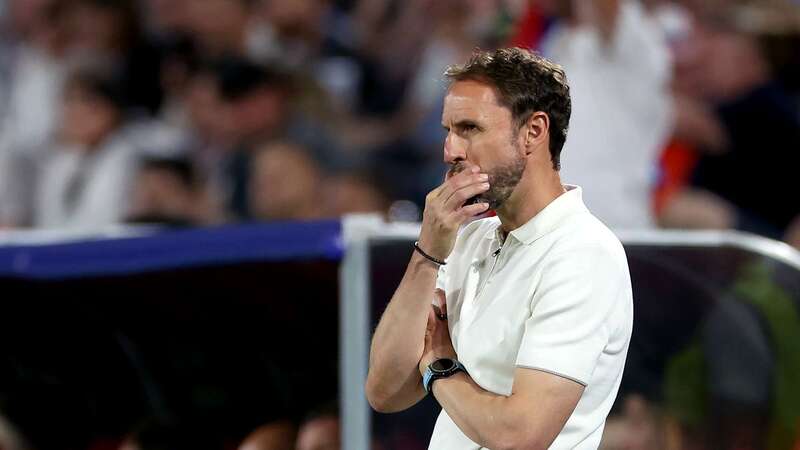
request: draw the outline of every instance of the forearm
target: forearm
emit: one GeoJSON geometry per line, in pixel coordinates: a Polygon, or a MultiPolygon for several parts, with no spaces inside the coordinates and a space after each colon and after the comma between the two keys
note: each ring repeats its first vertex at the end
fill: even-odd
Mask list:
{"type": "Polygon", "coordinates": [[[535,425],[528,420],[524,420],[525,414],[517,410],[517,406],[512,398],[492,393],[483,389],[466,374],[460,373],[451,377],[437,380],[433,384],[432,391],[439,403],[462,432],[473,441],[484,447],[500,450],[521,448],[530,449],[540,448],[529,437],[534,435],[529,428],[535,425]]]}
{"type": "Polygon", "coordinates": [[[583,392],[583,385],[570,379],[543,371],[517,368],[515,372],[511,396],[498,395],[483,389],[466,374],[460,373],[451,377],[434,381],[432,389],[436,398],[453,421],[469,438],[483,446],[497,450],[514,449],[536,450],[549,448],[574,410],[583,392]]]}
{"type": "Polygon", "coordinates": [[[438,271],[436,265],[414,253],[410,261],[405,274],[383,315],[373,337],[370,355],[369,372],[367,382],[367,395],[374,408],[386,412],[404,409],[416,403],[424,394],[422,388],[418,366],[424,347],[424,339],[428,314],[430,309],[438,271]]]}

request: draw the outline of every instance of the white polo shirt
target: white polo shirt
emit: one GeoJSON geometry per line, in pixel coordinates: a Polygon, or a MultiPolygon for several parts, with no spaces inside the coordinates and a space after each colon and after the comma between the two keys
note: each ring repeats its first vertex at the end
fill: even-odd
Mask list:
{"type": "MultiPolygon", "coordinates": [[[[580,187],[566,186],[567,190],[527,223],[509,233],[504,243],[499,232],[500,221],[495,216],[468,224],[460,233],[447,265],[441,268],[436,285],[446,291],[450,332],[458,357],[476,383],[489,392],[509,396],[512,391],[514,371],[518,367],[546,371],[576,381],[586,387],[575,409],[550,449],[598,449],[605,421],[615,399],[621,379],[632,329],[633,311],[630,277],[625,253],[618,238],[583,206],[580,187]]],[[[482,448],[464,435],[443,409],[436,423],[429,450],[469,450],[482,448]]]]}

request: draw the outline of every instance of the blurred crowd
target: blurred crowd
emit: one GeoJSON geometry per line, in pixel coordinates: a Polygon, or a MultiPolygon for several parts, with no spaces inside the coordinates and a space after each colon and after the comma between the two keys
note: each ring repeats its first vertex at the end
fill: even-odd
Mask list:
{"type": "Polygon", "coordinates": [[[447,65],[467,59],[472,49],[512,45],[533,48],[566,67],[575,106],[563,160],[562,180],[583,186],[588,207],[613,228],[689,228],[742,229],[800,245],[800,204],[791,197],[800,147],[799,62],[800,7],[794,0],[425,0],[3,0],[0,36],[0,227],[96,230],[117,223],[151,223],[175,226],[207,225],[234,221],[331,218],[354,212],[380,212],[391,220],[418,220],[426,193],[442,181],[440,105],[446,89],[440,74],[447,65]]]}
{"type": "Polygon", "coordinates": [[[269,420],[237,439],[225,436],[214,427],[205,423],[166,418],[150,418],[136,425],[127,435],[117,438],[100,438],[88,436],[63,417],[68,413],[66,404],[44,413],[40,412],[30,415],[16,414],[13,422],[0,414],[0,447],[4,450],[182,450],[341,450],[340,424],[337,405],[330,403],[321,405],[299,420],[284,418],[269,420]]]}

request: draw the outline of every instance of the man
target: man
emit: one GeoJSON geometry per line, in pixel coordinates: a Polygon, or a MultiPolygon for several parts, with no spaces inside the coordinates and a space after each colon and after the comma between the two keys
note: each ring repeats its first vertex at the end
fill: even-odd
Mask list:
{"type": "Polygon", "coordinates": [[[452,81],[444,102],[443,125],[448,132],[443,157],[451,167],[445,182],[427,196],[420,237],[400,285],[384,313],[373,338],[366,392],[371,405],[380,412],[400,411],[413,405],[430,391],[442,407],[430,444],[430,449],[596,449],[620,382],[632,327],[632,294],[626,258],[619,240],[583,206],[580,187],[561,185],[558,169],[570,114],[569,91],[563,69],[523,49],[505,49],[476,53],[466,65],[449,68],[445,75],[452,81]],[[498,217],[474,221],[457,233],[463,222],[492,208],[498,217]],[[433,308],[429,299],[437,286],[433,308]]]}

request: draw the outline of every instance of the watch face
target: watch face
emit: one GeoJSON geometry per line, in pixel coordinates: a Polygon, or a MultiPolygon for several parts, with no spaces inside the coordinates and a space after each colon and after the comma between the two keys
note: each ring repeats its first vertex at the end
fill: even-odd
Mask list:
{"type": "Polygon", "coordinates": [[[452,370],[456,366],[455,362],[451,359],[440,359],[433,362],[431,366],[432,371],[437,372],[446,372],[452,370]]]}

